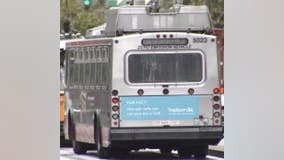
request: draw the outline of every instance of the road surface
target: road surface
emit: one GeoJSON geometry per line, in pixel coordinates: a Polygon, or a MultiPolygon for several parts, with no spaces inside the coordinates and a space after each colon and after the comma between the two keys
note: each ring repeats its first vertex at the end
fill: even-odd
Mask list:
{"type": "MultiPolygon", "coordinates": [[[[173,151],[171,155],[161,155],[158,149],[154,150],[153,149],[149,150],[145,149],[147,150],[139,150],[139,152],[132,152],[123,158],[112,158],[109,160],[145,160],[149,159],[162,160],[179,160],[182,158],[179,158],[176,151],[173,151]]],[[[87,154],[83,155],[75,155],[73,152],[72,148],[66,148],[66,147],[60,149],[60,160],[99,160],[99,158],[98,158],[95,150],[93,151],[88,151],[87,154]]],[[[225,160],[222,158],[220,158],[212,156],[207,156],[206,160],[225,160]]],[[[193,158],[189,159],[182,159],[185,160],[197,160],[193,158]]]]}

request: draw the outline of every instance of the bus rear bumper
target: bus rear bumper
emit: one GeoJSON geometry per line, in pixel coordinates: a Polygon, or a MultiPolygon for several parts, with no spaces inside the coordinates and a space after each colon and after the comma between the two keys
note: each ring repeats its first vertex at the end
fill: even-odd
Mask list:
{"type": "Polygon", "coordinates": [[[112,142],[113,141],[127,141],[154,140],[209,140],[216,141],[216,142],[222,139],[224,130],[223,126],[214,127],[212,126],[210,127],[185,127],[157,128],[122,128],[116,129],[112,128],[110,132],[111,133],[110,137],[112,142]]]}

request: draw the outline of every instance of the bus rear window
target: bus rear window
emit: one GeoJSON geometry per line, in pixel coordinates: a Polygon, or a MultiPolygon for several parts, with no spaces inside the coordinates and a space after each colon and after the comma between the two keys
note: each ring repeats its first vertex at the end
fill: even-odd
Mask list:
{"type": "Polygon", "coordinates": [[[199,53],[184,53],[166,54],[160,53],[158,54],[132,54],[128,56],[128,79],[130,83],[172,83],[201,82],[203,78],[203,74],[202,55],[199,53]]]}

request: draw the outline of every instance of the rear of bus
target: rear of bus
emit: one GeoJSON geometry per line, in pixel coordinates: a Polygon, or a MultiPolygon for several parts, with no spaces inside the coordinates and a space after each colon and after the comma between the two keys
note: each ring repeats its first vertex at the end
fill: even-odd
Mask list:
{"type": "Polygon", "coordinates": [[[110,139],[113,143],[118,142],[122,142],[139,147],[150,147],[159,148],[167,144],[171,148],[178,148],[181,146],[201,144],[205,145],[212,144],[217,144],[223,136],[223,128],[221,124],[220,93],[220,88],[218,73],[218,61],[216,40],[215,36],[200,34],[194,34],[171,32],[160,32],[158,33],[149,33],[132,35],[116,38],[113,46],[112,89],[112,97],[111,126],[110,139]],[[160,44],[158,45],[148,45],[150,44],[160,44]]]}
{"type": "Polygon", "coordinates": [[[212,29],[212,24],[207,6],[195,6],[175,5],[169,13],[161,13],[146,6],[127,6],[119,8],[111,8],[109,12],[105,30],[106,36],[113,36],[112,73],[111,92],[110,131],[109,138],[111,145],[128,146],[131,148],[159,148],[163,151],[168,152],[172,149],[178,149],[180,155],[189,155],[188,149],[197,154],[199,153],[203,156],[207,154],[209,144],[213,145],[218,143],[223,137],[223,128],[221,121],[219,66],[216,37],[208,34],[212,29]]]}

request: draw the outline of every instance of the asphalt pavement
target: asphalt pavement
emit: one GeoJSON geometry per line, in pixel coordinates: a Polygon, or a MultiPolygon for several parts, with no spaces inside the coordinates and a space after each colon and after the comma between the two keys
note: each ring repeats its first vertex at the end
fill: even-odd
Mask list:
{"type": "MultiPolygon", "coordinates": [[[[177,152],[178,151],[173,151],[171,155],[161,155],[158,149],[147,149],[145,150],[140,150],[137,152],[130,152],[129,154],[122,158],[112,158],[109,160],[144,160],[148,159],[159,160],[198,160],[194,158],[189,159],[181,158],[178,157],[177,152]]],[[[64,148],[61,148],[60,151],[60,160],[99,160],[101,159],[97,157],[97,153],[95,150],[91,151],[88,151],[87,154],[83,155],[75,155],[73,152],[72,148],[66,148],[68,147],[64,148]]],[[[224,158],[217,157],[208,155],[205,160],[224,160],[224,158]]]]}

